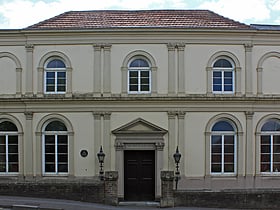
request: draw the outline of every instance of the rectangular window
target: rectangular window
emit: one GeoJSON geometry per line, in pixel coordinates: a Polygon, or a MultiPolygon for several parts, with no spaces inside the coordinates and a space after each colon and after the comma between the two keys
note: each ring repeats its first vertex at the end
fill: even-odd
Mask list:
{"type": "Polygon", "coordinates": [[[66,91],[66,72],[64,71],[46,71],[45,74],[45,92],[48,93],[65,93],[66,91]]]}
{"type": "Polygon", "coordinates": [[[18,136],[16,135],[1,135],[0,138],[0,173],[17,173],[19,170],[19,162],[18,143],[18,136]]]}
{"type": "Polygon", "coordinates": [[[130,70],[128,73],[128,79],[129,83],[128,86],[129,93],[150,93],[151,88],[151,84],[150,71],[148,70],[130,70]]]}
{"type": "Polygon", "coordinates": [[[213,76],[212,80],[213,90],[214,93],[233,93],[234,89],[234,76],[233,71],[224,71],[220,70],[222,71],[213,71],[213,76]]]}
{"type": "Polygon", "coordinates": [[[66,135],[45,135],[44,153],[45,151],[44,157],[45,173],[59,174],[60,173],[68,173],[68,136],[66,135]]]}
{"type": "Polygon", "coordinates": [[[212,135],[211,138],[211,173],[216,174],[231,174],[235,173],[235,139],[234,135],[212,135]]]}
{"type": "Polygon", "coordinates": [[[279,173],[280,171],[280,136],[278,135],[262,135],[261,138],[261,172],[266,173],[279,173]]]}

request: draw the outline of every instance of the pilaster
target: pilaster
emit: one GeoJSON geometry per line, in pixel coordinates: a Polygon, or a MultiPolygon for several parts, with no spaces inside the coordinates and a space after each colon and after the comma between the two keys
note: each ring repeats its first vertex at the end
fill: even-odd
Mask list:
{"type": "Polygon", "coordinates": [[[25,94],[29,96],[32,96],[33,94],[33,57],[34,45],[30,44],[26,44],[25,46],[26,52],[26,87],[25,94]]]}
{"type": "Polygon", "coordinates": [[[29,111],[24,112],[24,113],[26,121],[25,123],[24,142],[24,169],[23,174],[26,179],[32,179],[32,177],[36,175],[36,170],[34,166],[36,166],[36,158],[33,158],[33,154],[35,154],[37,153],[35,144],[33,141],[33,112],[29,111]]]}
{"type": "Polygon", "coordinates": [[[168,94],[171,95],[175,95],[175,87],[176,83],[175,79],[176,73],[175,68],[176,70],[175,61],[175,50],[176,44],[172,43],[168,43],[170,44],[167,44],[168,52],[168,94]]]}
{"type": "Polygon", "coordinates": [[[257,68],[257,95],[262,95],[263,93],[262,86],[263,68],[259,68],[261,67],[257,68]]]}
{"type": "Polygon", "coordinates": [[[246,111],[245,113],[246,119],[246,159],[245,157],[246,163],[246,176],[254,176],[255,174],[255,143],[253,133],[253,120],[254,112],[250,111],[246,111]]]}
{"type": "Polygon", "coordinates": [[[93,45],[94,51],[94,60],[93,79],[94,84],[93,85],[93,90],[94,96],[100,96],[101,92],[101,45],[99,44],[95,44],[93,45]]]}
{"type": "Polygon", "coordinates": [[[105,44],[104,47],[104,63],[103,80],[103,90],[105,95],[107,95],[111,94],[111,46],[113,46],[109,44],[105,44]]]}
{"type": "Polygon", "coordinates": [[[179,43],[181,44],[177,44],[178,54],[178,94],[183,95],[185,94],[185,68],[184,63],[185,57],[184,59],[185,48],[185,44],[183,43],[179,43]]]}
{"type": "MultiPolygon", "coordinates": [[[[93,112],[94,124],[93,130],[94,134],[93,139],[95,151],[95,153],[96,155],[99,151],[101,144],[102,146],[101,139],[101,113],[99,112],[93,112]]],[[[95,170],[95,174],[98,174],[99,172],[99,164],[97,158],[95,158],[94,165],[95,170]]]]}
{"type": "Polygon", "coordinates": [[[111,145],[110,130],[111,130],[110,126],[111,114],[110,112],[104,112],[103,115],[103,139],[104,151],[109,151],[106,154],[105,165],[104,163],[105,168],[106,169],[104,170],[112,168],[110,164],[112,163],[111,158],[111,151],[110,153],[111,145]]]}
{"type": "Polygon", "coordinates": [[[251,44],[244,44],[245,52],[245,78],[246,80],[245,85],[245,89],[246,95],[252,95],[253,93],[252,69],[252,53],[253,45],[251,44]]]}
{"type": "Polygon", "coordinates": [[[16,81],[17,79],[16,84],[16,96],[19,97],[21,96],[22,92],[22,68],[16,68],[16,81]]]}
{"type": "Polygon", "coordinates": [[[171,157],[173,154],[175,150],[175,145],[177,141],[176,128],[176,118],[177,112],[173,111],[170,111],[166,114],[168,114],[168,148],[169,149],[168,154],[168,169],[169,169],[173,168],[174,164],[173,158],[169,158],[169,156],[171,157]]]}

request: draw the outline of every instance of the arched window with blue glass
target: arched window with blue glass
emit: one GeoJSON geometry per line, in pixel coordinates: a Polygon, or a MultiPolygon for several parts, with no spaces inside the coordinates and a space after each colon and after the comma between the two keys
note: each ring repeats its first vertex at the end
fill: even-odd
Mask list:
{"type": "Polygon", "coordinates": [[[48,175],[59,175],[68,174],[69,168],[69,151],[68,132],[67,128],[64,123],[59,120],[54,119],[46,124],[43,130],[43,141],[42,145],[43,157],[42,156],[43,162],[43,174],[48,175]]]}
{"type": "Polygon", "coordinates": [[[279,174],[280,172],[280,121],[277,119],[269,119],[262,125],[261,129],[260,150],[260,169],[261,173],[275,174],[279,174]]]}
{"type": "Polygon", "coordinates": [[[213,69],[212,76],[212,89],[213,93],[221,94],[228,93],[234,93],[235,86],[234,83],[235,79],[234,68],[234,64],[231,59],[230,59],[226,57],[221,57],[214,62],[212,68],[213,69]]]}
{"type": "Polygon", "coordinates": [[[135,94],[150,93],[151,91],[151,66],[149,62],[146,58],[142,57],[135,57],[129,62],[128,67],[128,93],[135,94]]]}
{"type": "Polygon", "coordinates": [[[212,126],[211,133],[210,155],[211,159],[211,165],[210,163],[211,170],[211,174],[227,174],[231,175],[236,173],[236,127],[233,122],[232,122],[228,120],[224,119],[217,122],[212,126]]]}
{"type": "Polygon", "coordinates": [[[44,80],[44,87],[45,93],[47,93],[52,94],[50,93],[57,94],[64,94],[66,91],[66,66],[63,60],[59,58],[51,58],[45,63],[44,80]]]}

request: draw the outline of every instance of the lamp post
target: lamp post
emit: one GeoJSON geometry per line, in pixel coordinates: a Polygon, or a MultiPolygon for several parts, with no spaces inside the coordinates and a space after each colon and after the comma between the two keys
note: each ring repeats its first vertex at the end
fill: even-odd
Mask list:
{"type": "Polygon", "coordinates": [[[98,154],[97,152],[97,155],[100,166],[99,174],[100,180],[104,180],[104,173],[103,169],[104,165],[105,153],[103,151],[102,146],[100,146],[100,150],[98,154]]]}
{"type": "Polygon", "coordinates": [[[173,156],[176,166],[175,178],[175,182],[176,186],[175,184],[175,188],[177,191],[178,182],[180,177],[179,164],[181,156],[181,153],[180,155],[178,147],[177,145],[176,151],[173,156]]]}

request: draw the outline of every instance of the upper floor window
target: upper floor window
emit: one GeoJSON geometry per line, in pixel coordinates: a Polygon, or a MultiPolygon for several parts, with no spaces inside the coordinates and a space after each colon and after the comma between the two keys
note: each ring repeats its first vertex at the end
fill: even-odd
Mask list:
{"type": "Polygon", "coordinates": [[[214,124],[211,131],[211,143],[210,147],[211,155],[211,173],[214,174],[235,174],[236,172],[236,130],[234,126],[229,122],[225,120],[221,120],[214,124]]]}
{"type": "Polygon", "coordinates": [[[5,122],[0,123],[0,173],[18,173],[19,169],[19,157],[18,138],[18,130],[16,126],[11,122],[7,121],[3,121],[5,122]]]}
{"type": "Polygon", "coordinates": [[[220,58],[214,62],[213,68],[212,79],[212,89],[213,93],[233,93],[234,91],[234,76],[235,78],[234,71],[234,66],[230,60],[224,58],[220,58]]]}
{"type": "Polygon", "coordinates": [[[48,123],[44,130],[43,135],[43,145],[42,143],[43,149],[43,173],[48,174],[52,174],[56,175],[61,174],[67,174],[69,170],[69,157],[68,138],[68,134],[66,126],[61,122],[57,120],[55,120],[49,123],[48,123]]]}
{"type": "Polygon", "coordinates": [[[280,173],[280,121],[276,119],[271,119],[265,123],[261,128],[260,150],[260,160],[260,169],[262,173],[276,174],[280,173]]]}
{"type": "Polygon", "coordinates": [[[137,93],[135,94],[142,93],[150,93],[151,91],[151,70],[149,62],[145,59],[141,58],[136,58],[138,59],[134,59],[129,63],[128,70],[128,92],[131,93],[137,93]]]}
{"type": "Polygon", "coordinates": [[[45,66],[44,77],[44,84],[45,93],[65,93],[66,91],[66,66],[64,62],[61,60],[56,58],[47,62],[45,66]]]}

